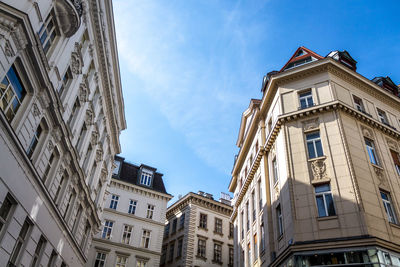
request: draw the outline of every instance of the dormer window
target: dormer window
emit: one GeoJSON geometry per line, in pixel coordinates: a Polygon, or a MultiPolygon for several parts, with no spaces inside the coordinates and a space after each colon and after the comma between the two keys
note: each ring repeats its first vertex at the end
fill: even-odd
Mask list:
{"type": "Polygon", "coordinates": [[[144,185],[149,186],[152,184],[152,179],[153,175],[150,171],[144,170],[142,170],[141,173],[140,184],[144,185]]]}
{"type": "Polygon", "coordinates": [[[113,170],[113,171],[112,175],[115,176],[113,175],[118,175],[119,173],[121,162],[117,160],[114,161],[116,162],[114,162],[116,166],[113,170]]]}

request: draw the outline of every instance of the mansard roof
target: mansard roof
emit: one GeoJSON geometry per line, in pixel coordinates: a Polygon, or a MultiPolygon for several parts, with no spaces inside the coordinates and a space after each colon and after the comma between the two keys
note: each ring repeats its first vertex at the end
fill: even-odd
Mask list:
{"type": "Polygon", "coordinates": [[[163,178],[163,174],[156,172],[156,168],[146,165],[142,164],[138,166],[134,164],[126,162],[124,158],[117,156],[116,155],[115,160],[121,162],[120,168],[121,168],[118,174],[113,176],[114,179],[120,180],[137,186],[156,191],[161,193],[168,194],[164,185],[163,178]],[[153,171],[153,178],[151,186],[146,186],[139,183],[140,173],[142,168],[153,171]]]}
{"type": "Polygon", "coordinates": [[[389,76],[385,76],[387,77],[376,77],[372,79],[373,82],[382,88],[394,94],[395,95],[400,97],[399,91],[399,87],[393,82],[389,76]]]}

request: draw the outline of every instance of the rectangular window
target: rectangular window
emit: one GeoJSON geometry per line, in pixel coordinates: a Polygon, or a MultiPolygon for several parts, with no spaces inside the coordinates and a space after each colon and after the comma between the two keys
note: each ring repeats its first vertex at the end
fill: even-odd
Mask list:
{"type": "Polygon", "coordinates": [[[332,216],[336,215],[331,191],[330,186],[329,184],[325,184],[323,185],[315,186],[315,190],[316,200],[318,211],[318,216],[321,217],[332,216]]]}
{"type": "Polygon", "coordinates": [[[254,255],[255,257],[253,258],[257,259],[258,257],[258,243],[257,234],[254,234],[253,238],[254,248],[254,255]]]}
{"type": "Polygon", "coordinates": [[[76,97],[76,99],[72,108],[72,110],[68,120],[68,122],[67,122],[70,127],[71,129],[72,127],[72,122],[74,118],[76,118],[77,115],[80,108],[81,107],[80,102],[78,97],[76,97]]]}
{"type": "Polygon", "coordinates": [[[152,174],[148,172],[142,171],[141,175],[140,184],[148,186],[150,186],[152,182],[152,174]]]}
{"type": "Polygon", "coordinates": [[[165,225],[164,233],[164,237],[168,237],[169,235],[170,224],[168,221],[167,225],[165,225]]]}
{"type": "Polygon", "coordinates": [[[198,246],[197,255],[200,257],[206,258],[206,240],[202,239],[198,239],[198,246]]]}
{"type": "Polygon", "coordinates": [[[50,157],[48,162],[44,173],[43,174],[42,179],[43,183],[45,183],[47,179],[53,163],[55,155],[55,154],[54,150],[50,157]]]}
{"type": "Polygon", "coordinates": [[[244,213],[242,210],[241,215],[241,238],[243,241],[244,237],[244,213]]]}
{"type": "Polygon", "coordinates": [[[283,219],[282,215],[281,208],[280,204],[279,204],[276,209],[277,222],[278,228],[278,236],[280,237],[283,233],[283,219]]]}
{"type": "Polygon", "coordinates": [[[185,220],[185,213],[183,213],[180,217],[179,229],[183,229],[184,228],[185,220]]]}
{"type": "Polygon", "coordinates": [[[249,241],[247,248],[248,246],[248,250],[247,253],[248,251],[247,259],[248,265],[246,266],[250,266],[251,264],[251,245],[249,241]]]}
{"type": "Polygon", "coordinates": [[[354,95],[353,94],[353,98],[356,109],[361,112],[365,113],[365,110],[362,99],[354,95]]]}
{"type": "Polygon", "coordinates": [[[129,204],[128,213],[131,214],[135,214],[136,209],[137,205],[137,201],[133,200],[130,200],[129,204]]]}
{"type": "Polygon", "coordinates": [[[142,237],[141,245],[142,247],[147,248],[149,247],[150,239],[150,231],[148,230],[143,230],[142,237]]]}
{"type": "Polygon", "coordinates": [[[5,198],[0,208],[0,234],[11,216],[13,211],[13,207],[16,203],[15,201],[9,193],[8,193],[5,198]]]}
{"type": "Polygon", "coordinates": [[[147,265],[147,261],[143,260],[137,260],[137,262],[136,267],[146,267],[147,265]]]}
{"type": "Polygon", "coordinates": [[[234,234],[234,227],[233,223],[229,223],[229,238],[233,238],[234,234]]]}
{"type": "Polygon", "coordinates": [[[114,221],[113,223],[113,221],[105,220],[103,228],[102,237],[102,238],[106,239],[110,239],[111,237],[112,229],[114,221]]]}
{"type": "Polygon", "coordinates": [[[309,159],[310,159],[323,156],[323,152],[321,140],[319,131],[317,132],[315,132],[307,134],[306,135],[307,146],[309,159]]]}
{"type": "Polygon", "coordinates": [[[133,228],[132,226],[128,225],[124,225],[123,231],[122,240],[121,242],[125,244],[129,244],[130,242],[132,232],[133,228]]]}
{"type": "Polygon", "coordinates": [[[155,206],[150,204],[148,204],[146,218],[151,219],[153,218],[153,215],[155,206]]]}
{"type": "Polygon", "coordinates": [[[3,112],[10,123],[14,118],[26,94],[26,90],[22,84],[15,66],[13,65],[8,71],[4,78],[0,84],[0,108],[3,112]]]}
{"type": "Polygon", "coordinates": [[[397,219],[392,205],[390,195],[387,193],[380,191],[382,192],[380,192],[383,203],[388,219],[388,221],[392,223],[397,224],[397,219]]]}
{"type": "Polygon", "coordinates": [[[207,229],[207,215],[202,213],[200,213],[200,217],[199,226],[200,228],[207,229]]]}
{"type": "Polygon", "coordinates": [[[177,253],[177,257],[181,257],[182,256],[183,244],[183,239],[179,239],[178,242],[177,253]]]}
{"type": "Polygon", "coordinates": [[[228,267],[233,267],[234,261],[234,249],[233,247],[229,247],[229,256],[228,267]]]}
{"type": "Polygon", "coordinates": [[[47,241],[46,240],[43,236],[41,236],[36,246],[32,260],[31,267],[36,267],[42,256],[43,251],[47,241]]]}
{"type": "Polygon", "coordinates": [[[222,234],[222,220],[223,219],[215,218],[215,227],[214,231],[217,233],[222,234]]]}
{"type": "Polygon", "coordinates": [[[263,252],[265,248],[265,244],[264,229],[264,225],[262,221],[260,228],[260,252],[263,252]]]}
{"type": "Polygon", "coordinates": [[[85,228],[82,239],[81,238],[80,248],[81,246],[82,250],[84,250],[87,240],[90,234],[91,228],[90,224],[88,220],[86,220],[85,228]]]}
{"type": "Polygon", "coordinates": [[[398,175],[400,175],[400,158],[399,153],[395,152],[397,151],[390,150],[393,160],[396,170],[398,175]]]}
{"type": "Polygon", "coordinates": [[[127,265],[126,266],[127,262],[127,257],[118,255],[117,254],[116,267],[126,267],[127,265]]]}
{"type": "Polygon", "coordinates": [[[175,233],[177,228],[177,218],[175,218],[172,223],[172,227],[171,234],[175,233]]]}
{"type": "Polygon", "coordinates": [[[166,261],[167,251],[168,247],[167,245],[163,245],[162,248],[162,253],[160,261],[160,265],[164,265],[166,261]]]}
{"type": "Polygon", "coordinates": [[[367,138],[364,138],[366,147],[370,161],[372,164],[379,165],[379,163],[375,148],[374,143],[373,141],[367,138]]]}
{"type": "Polygon", "coordinates": [[[304,109],[310,107],[314,105],[313,101],[312,94],[311,90],[308,90],[308,91],[300,93],[299,94],[300,109],[304,109]]]}
{"type": "Polygon", "coordinates": [[[72,73],[70,67],[68,67],[62,79],[62,83],[58,90],[59,95],[60,95],[65,91],[63,90],[67,89],[71,82],[73,78],[72,73]]]}
{"type": "Polygon", "coordinates": [[[39,124],[33,136],[30,144],[26,152],[29,158],[31,158],[36,147],[39,141],[41,133],[42,133],[42,128],[40,124],[39,124]]]}
{"type": "Polygon", "coordinates": [[[174,252],[174,248],[175,244],[173,243],[171,243],[170,246],[169,255],[169,259],[167,260],[172,261],[173,261],[174,252]]]}
{"type": "Polygon", "coordinates": [[[255,196],[255,192],[253,191],[251,196],[252,196],[252,221],[255,222],[256,220],[256,205],[255,196]]]}
{"type": "Polygon", "coordinates": [[[262,208],[262,190],[261,181],[258,182],[258,187],[259,203],[259,209],[261,212],[262,208]]]}
{"type": "Polygon", "coordinates": [[[9,260],[9,265],[13,266],[17,266],[17,262],[18,262],[21,256],[21,251],[23,248],[32,224],[29,220],[30,219],[26,218],[18,236],[9,260]]]}
{"type": "Polygon", "coordinates": [[[386,125],[389,125],[389,123],[386,113],[382,110],[378,108],[377,109],[378,117],[381,122],[386,125]]]}
{"type": "Polygon", "coordinates": [[[250,212],[249,207],[249,203],[247,200],[246,207],[246,221],[247,219],[246,227],[246,231],[249,231],[250,229],[250,212]]]}
{"type": "Polygon", "coordinates": [[[279,178],[278,180],[278,168],[276,158],[276,156],[272,161],[273,177],[274,185],[278,182],[279,178]]]}
{"type": "Polygon", "coordinates": [[[53,17],[51,12],[46,19],[38,33],[40,41],[42,45],[44,52],[47,54],[51,46],[54,42],[57,35],[56,23],[54,18],[53,17]]]}
{"type": "Polygon", "coordinates": [[[105,266],[106,258],[106,254],[101,252],[97,252],[94,267],[103,267],[105,266]]]}
{"type": "Polygon", "coordinates": [[[117,207],[119,199],[119,196],[117,195],[112,194],[111,197],[110,205],[109,207],[110,209],[114,209],[114,211],[117,207]]]}
{"type": "Polygon", "coordinates": [[[219,263],[223,262],[222,261],[222,248],[221,244],[217,243],[215,243],[214,246],[214,257],[213,261],[219,263]]]}
{"type": "MultiPolygon", "coordinates": [[[[48,265],[46,266],[50,267],[54,267],[56,262],[57,256],[57,252],[53,249],[49,259],[48,265]]],[[[103,265],[102,265],[100,266],[105,266],[103,265]]],[[[94,266],[96,267],[96,265],[94,266]]]]}

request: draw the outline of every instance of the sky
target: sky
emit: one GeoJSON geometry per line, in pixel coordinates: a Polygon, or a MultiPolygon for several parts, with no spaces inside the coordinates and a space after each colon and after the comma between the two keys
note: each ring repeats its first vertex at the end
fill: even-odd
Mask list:
{"type": "Polygon", "coordinates": [[[236,143],[242,114],[248,106],[251,98],[262,98],[260,89],[263,76],[268,72],[281,69],[299,46],[304,46],[323,56],[334,50],[347,50],[358,63],[356,71],[370,79],[379,76],[390,76],[396,84],[400,84],[400,25],[398,17],[400,1],[371,1],[363,0],[341,1],[328,1],[248,0],[244,1],[226,0],[113,0],[114,13],[127,128],[121,135],[122,155],[128,162],[153,166],[162,173],[167,191],[175,197],[169,204],[173,203],[179,196],[199,190],[213,194],[215,199],[219,199],[221,192],[228,192],[234,156],[238,151],[236,143]]]}

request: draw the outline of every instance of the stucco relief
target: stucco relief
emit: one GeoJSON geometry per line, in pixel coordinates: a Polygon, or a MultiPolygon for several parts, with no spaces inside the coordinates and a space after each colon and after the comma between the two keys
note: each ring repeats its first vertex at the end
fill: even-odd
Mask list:
{"type": "Polygon", "coordinates": [[[81,83],[79,87],[79,101],[83,103],[88,101],[88,91],[87,87],[85,83],[81,83]]]}
{"type": "Polygon", "coordinates": [[[83,61],[82,55],[80,49],[79,43],[77,41],[75,44],[74,50],[71,54],[71,70],[74,74],[78,74],[77,75],[82,73],[83,61]]]}
{"type": "Polygon", "coordinates": [[[325,159],[317,159],[319,160],[312,161],[311,164],[311,168],[313,177],[313,181],[317,181],[319,180],[326,179],[327,178],[327,174],[326,169],[325,159]]]}
{"type": "Polygon", "coordinates": [[[386,139],[388,144],[389,148],[393,150],[398,151],[398,146],[396,142],[393,140],[388,138],[386,139]]]}
{"type": "Polygon", "coordinates": [[[319,127],[319,120],[318,118],[314,118],[314,119],[307,120],[302,122],[303,126],[303,131],[308,131],[316,129],[320,128],[319,127]]]}
{"type": "Polygon", "coordinates": [[[385,189],[388,185],[387,180],[384,173],[384,170],[381,168],[374,166],[373,169],[374,167],[375,174],[377,178],[378,182],[378,185],[384,187],[385,189]]]}
{"type": "Polygon", "coordinates": [[[33,103],[32,108],[32,112],[34,116],[34,117],[38,117],[42,114],[41,113],[39,109],[37,104],[35,103],[33,103]]]}
{"type": "Polygon", "coordinates": [[[361,128],[363,136],[364,136],[370,139],[374,139],[372,130],[371,129],[364,126],[361,126],[361,128]]]}
{"type": "Polygon", "coordinates": [[[5,42],[4,49],[5,55],[8,57],[14,57],[15,55],[15,53],[9,41],[10,40],[6,40],[5,42]]]}

